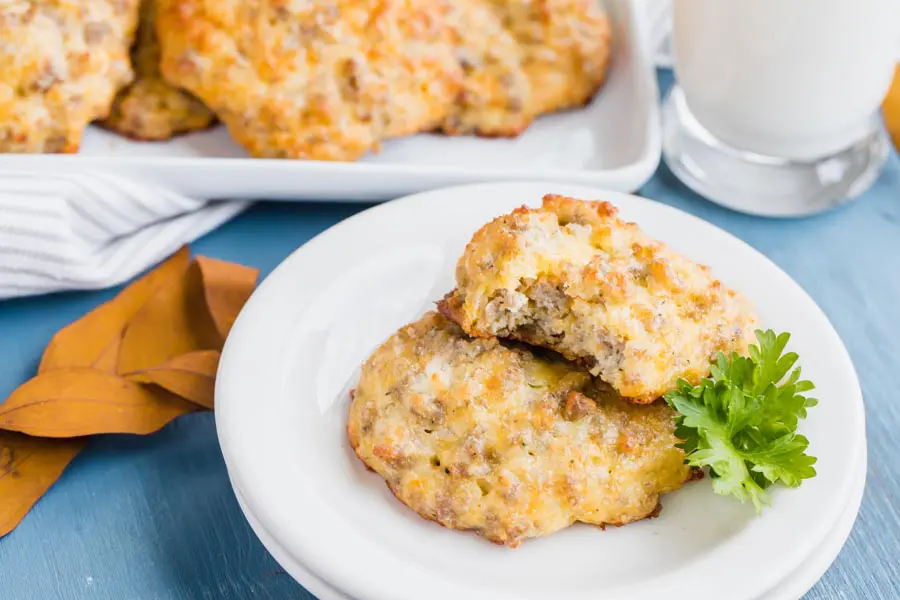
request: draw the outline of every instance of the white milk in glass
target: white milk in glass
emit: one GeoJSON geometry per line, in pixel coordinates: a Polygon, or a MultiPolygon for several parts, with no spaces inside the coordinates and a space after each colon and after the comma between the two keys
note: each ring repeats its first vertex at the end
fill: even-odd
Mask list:
{"type": "Polygon", "coordinates": [[[676,76],[691,112],[708,131],[734,148],[765,155],[800,160],[810,160],[836,153],[855,143],[871,129],[871,120],[889,86],[893,74],[900,23],[900,0],[674,0],[674,47],[676,76]]]}

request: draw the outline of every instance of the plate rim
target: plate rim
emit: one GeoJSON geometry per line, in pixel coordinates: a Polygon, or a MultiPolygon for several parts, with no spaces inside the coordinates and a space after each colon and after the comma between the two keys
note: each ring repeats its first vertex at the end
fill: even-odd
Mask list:
{"type": "Polygon", "coordinates": [[[855,528],[865,495],[868,465],[868,449],[867,440],[863,437],[863,449],[860,458],[860,469],[859,484],[853,491],[846,510],[841,514],[836,525],[810,557],[796,570],[758,600],[793,600],[800,597],[814,587],[835,561],[855,528]],[[852,518],[848,518],[849,524],[843,521],[852,513],[852,518]]]}
{"type": "MultiPolygon", "coordinates": [[[[407,203],[427,201],[432,195],[463,194],[477,190],[496,193],[502,190],[511,195],[520,196],[530,192],[531,197],[546,191],[545,185],[525,182],[502,182],[460,186],[410,195],[390,203],[377,206],[357,214],[315,237],[287,258],[263,283],[243,311],[223,352],[222,369],[217,385],[217,397],[227,397],[233,353],[231,349],[241,342],[246,314],[252,313],[269,288],[279,285],[271,283],[289,276],[290,267],[296,256],[312,251],[323,236],[340,235],[338,231],[353,221],[372,218],[370,213],[385,213],[402,210],[407,203]]],[[[758,261],[764,261],[782,280],[783,284],[793,286],[827,328],[823,335],[833,336],[841,361],[848,367],[847,380],[855,389],[853,406],[859,435],[865,436],[865,416],[861,390],[856,372],[845,346],[823,312],[803,288],[768,258],[735,236],[695,216],[670,206],[633,195],[582,186],[558,186],[555,191],[576,195],[602,197],[619,204],[631,202],[650,203],[657,210],[694,221],[701,226],[710,228],[729,238],[729,243],[741,246],[758,261]]],[[[769,584],[761,583],[762,577],[749,584],[744,591],[748,598],[760,595],[775,582],[780,581],[807,558],[828,532],[850,492],[852,483],[845,483],[839,488],[841,501],[838,505],[831,503],[823,526],[817,527],[814,534],[785,560],[765,580],[769,584]]],[[[292,539],[281,544],[290,549],[292,555],[337,587],[337,580],[343,582],[353,578],[320,559],[315,549],[299,540],[292,539]]],[[[232,477],[242,489],[251,489],[243,479],[247,469],[236,468],[235,463],[242,460],[231,453],[228,432],[228,408],[216,412],[216,421],[224,456],[232,477]]],[[[267,530],[278,530],[271,514],[255,505],[257,499],[248,493],[245,497],[248,505],[267,530]]],[[[352,587],[347,591],[356,597],[367,598],[381,598],[370,588],[349,580],[352,587]]],[[[680,569],[671,576],[664,575],[656,579],[658,590],[678,582],[671,577],[684,575],[680,569]]],[[[695,581],[693,589],[696,598],[714,598],[716,594],[709,590],[701,595],[695,581]]],[[[634,592],[633,586],[611,590],[613,594],[634,592]]],[[[697,559],[692,565],[701,565],[710,561],[712,557],[697,559]]],[[[397,589],[391,588],[390,595],[397,596],[397,589]]]]}
{"type": "MultiPolygon", "coordinates": [[[[835,528],[826,536],[824,552],[813,555],[785,579],[775,585],[756,600],[794,600],[809,591],[832,566],[855,527],[864,497],[867,478],[867,440],[862,436],[861,441],[864,449],[858,465],[860,472],[857,484],[851,497],[835,528]],[[845,527],[844,522],[846,516],[850,522],[849,527],[845,527]],[[848,518],[852,512],[852,520],[848,518]]],[[[321,579],[292,557],[287,552],[263,526],[248,508],[239,489],[229,480],[240,508],[252,529],[266,550],[302,587],[322,600],[352,600],[339,589],[332,586],[321,579]]]]}

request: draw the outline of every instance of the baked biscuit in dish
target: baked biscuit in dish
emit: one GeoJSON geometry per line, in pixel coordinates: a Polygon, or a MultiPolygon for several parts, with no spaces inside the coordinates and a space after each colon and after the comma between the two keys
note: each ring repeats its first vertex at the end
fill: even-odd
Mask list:
{"type": "Polygon", "coordinates": [[[571,360],[580,362],[630,401],[647,404],[674,387],[680,377],[695,385],[710,373],[710,365],[719,352],[746,354],[758,320],[746,299],[714,278],[707,267],[695,263],[645,235],[635,224],[619,220],[616,209],[607,202],[590,202],[548,194],[539,209],[523,207],[482,227],[472,238],[456,268],[457,288],[440,302],[439,309],[472,336],[510,338],[555,350],[571,360]]]}
{"type": "Polygon", "coordinates": [[[461,78],[461,89],[441,128],[444,133],[451,135],[514,136],[525,130],[537,115],[530,83],[522,65],[522,51],[515,38],[485,0],[456,0],[448,14],[447,27],[451,34],[453,47],[461,78]]]}
{"type": "Polygon", "coordinates": [[[409,135],[438,128],[444,122],[454,100],[460,94],[461,78],[450,34],[444,25],[455,0],[368,0],[356,3],[369,11],[365,43],[372,48],[369,57],[373,80],[384,89],[375,111],[378,136],[383,139],[409,135]]]}
{"type": "Polygon", "coordinates": [[[135,81],[120,92],[115,99],[110,116],[104,121],[103,125],[131,138],[142,140],[167,140],[178,134],[207,128],[215,122],[215,116],[203,103],[184,91],[170,85],[162,79],[159,68],[160,52],[156,32],[156,0],[143,0],[136,41],[131,50],[135,81]]]}
{"type": "Polygon", "coordinates": [[[519,47],[522,70],[528,82],[531,93],[527,112],[536,115],[584,105],[590,101],[602,85],[607,74],[611,43],[611,31],[608,18],[597,0],[485,0],[513,37],[519,47]]]}
{"type": "Polygon", "coordinates": [[[31,153],[77,152],[85,128],[90,122],[107,116],[115,94],[133,78],[128,51],[133,41],[138,17],[139,0],[10,0],[0,4],[0,152],[31,153]]]}
{"type": "Polygon", "coordinates": [[[459,89],[459,74],[443,19],[448,0],[342,0],[298,3],[287,0],[248,0],[244,2],[222,2],[218,0],[161,0],[158,29],[162,51],[161,69],[166,79],[192,92],[210,107],[252,156],[338,160],[353,160],[378,147],[382,138],[440,127],[459,89]]]}
{"type": "Polygon", "coordinates": [[[456,135],[473,133],[484,136],[515,136],[521,133],[541,114],[584,105],[590,101],[601,86],[606,76],[611,45],[609,20],[596,0],[456,0],[448,20],[463,75],[463,91],[443,128],[444,133],[456,135]]]}
{"type": "Polygon", "coordinates": [[[511,137],[521,132],[541,113],[586,104],[601,85],[606,72],[610,41],[608,19],[594,0],[341,0],[301,3],[284,0],[248,0],[244,2],[221,2],[217,0],[160,0],[158,33],[162,52],[161,68],[165,79],[197,95],[227,125],[233,137],[254,156],[351,161],[379,148],[382,140],[426,131],[511,137]]]}
{"type": "Polygon", "coordinates": [[[449,528],[474,531],[495,543],[516,547],[524,540],[552,533],[578,521],[598,525],[626,523],[657,515],[660,494],[680,488],[691,476],[674,434],[675,413],[665,404],[635,405],[623,402],[607,386],[594,380],[586,371],[554,355],[540,356],[523,346],[505,346],[496,339],[472,339],[438,313],[431,313],[398,331],[365,362],[350,408],[347,430],[350,443],[361,461],[384,478],[397,498],[424,517],[449,528]]]}

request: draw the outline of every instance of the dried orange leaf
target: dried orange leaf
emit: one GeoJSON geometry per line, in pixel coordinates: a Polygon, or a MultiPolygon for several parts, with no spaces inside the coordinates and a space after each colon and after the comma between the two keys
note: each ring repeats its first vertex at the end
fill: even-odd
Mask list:
{"type": "Polygon", "coordinates": [[[256,286],[259,270],[257,269],[202,256],[197,256],[195,262],[201,274],[207,307],[223,342],[234,323],[241,309],[247,301],[256,286]]]}
{"type": "Polygon", "coordinates": [[[103,433],[122,433],[145,434],[156,431],[177,417],[197,409],[195,405],[160,389],[153,389],[95,369],[85,368],[56,369],[39,375],[16,389],[0,407],[0,429],[12,430],[40,437],[72,437],[103,433]]]}
{"type": "Polygon", "coordinates": [[[118,358],[122,342],[123,332],[119,332],[103,350],[90,367],[96,369],[112,374],[116,373],[118,358]]]}
{"type": "Polygon", "coordinates": [[[139,371],[165,363],[177,356],[199,350],[221,349],[222,342],[206,308],[204,293],[199,276],[195,274],[195,269],[191,268],[168,286],[157,291],[126,326],[118,356],[117,372],[121,374],[139,371]]]}
{"type": "Polygon", "coordinates": [[[894,79],[882,106],[885,125],[892,138],[895,148],[900,149],[900,64],[895,69],[894,79]]]}
{"type": "Polygon", "coordinates": [[[39,374],[54,369],[73,367],[91,367],[99,361],[108,366],[110,357],[116,355],[108,348],[118,343],[118,338],[126,325],[158,290],[170,287],[174,281],[182,279],[188,268],[190,256],[187,248],[182,248],[179,252],[143,277],[128,286],[114,298],[61,330],[54,336],[44,353],[39,368],[39,374]]]}
{"type": "Polygon", "coordinates": [[[127,379],[139,383],[154,384],[205,408],[212,410],[215,384],[215,376],[221,352],[214,350],[202,350],[181,355],[159,365],[124,374],[127,379]]]}
{"type": "Polygon", "coordinates": [[[50,440],[32,437],[16,433],[0,431],[0,538],[12,531],[21,521],[31,508],[57,480],[67,466],[83,447],[85,442],[84,438],[50,440]]]}

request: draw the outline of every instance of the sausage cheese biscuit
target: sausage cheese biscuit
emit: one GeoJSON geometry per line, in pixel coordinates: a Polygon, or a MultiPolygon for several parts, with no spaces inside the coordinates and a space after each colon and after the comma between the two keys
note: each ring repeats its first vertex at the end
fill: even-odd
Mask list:
{"type": "Polygon", "coordinates": [[[454,135],[465,134],[509,137],[519,135],[541,114],[582,106],[589,102],[600,88],[606,76],[611,45],[609,20],[597,0],[455,0],[448,19],[463,77],[463,90],[443,127],[445,133],[454,135]]]}
{"type": "Polygon", "coordinates": [[[142,140],[167,140],[176,135],[206,128],[214,123],[216,117],[199,100],[187,93],[170,85],[162,79],[159,68],[160,52],[156,32],[156,0],[143,0],[141,7],[141,18],[135,43],[131,50],[131,54],[136,77],[134,82],[121,91],[115,99],[110,116],[104,121],[103,125],[131,138],[142,140]]]}
{"type": "Polygon", "coordinates": [[[490,5],[482,0],[455,0],[447,14],[446,25],[452,39],[452,45],[461,80],[461,89],[441,126],[442,132],[449,135],[477,135],[493,137],[512,137],[525,130],[537,115],[529,80],[523,68],[521,47],[490,5]]]}
{"type": "Polygon", "coordinates": [[[522,346],[505,346],[495,338],[472,339],[438,313],[431,313],[398,331],[365,362],[350,408],[347,430],[351,446],[364,464],[384,478],[397,498],[424,517],[449,528],[474,531],[495,543],[516,547],[524,540],[552,533],[578,521],[598,525],[626,523],[657,515],[660,494],[680,488],[691,476],[674,434],[675,413],[665,404],[635,405],[623,402],[608,386],[594,380],[588,372],[554,355],[541,356],[522,346]]]}
{"type": "Polygon", "coordinates": [[[84,129],[90,121],[107,117],[115,94],[133,78],[129,54],[138,20],[139,0],[11,0],[0,4],[0,152],[29,153],[72,153],[78,150],[84,129]]]}
{"type": "Polygon", "coordinates": [[[531,92],[529,112],[536,115],[584,105],[590,101],[602,85],[607,73],[611,42],[611,30],[608,18],[597,0],[487,0],[487,3],[510,32],[520,48],[522,69],[527,79],[531,92]]]}
{"type": "Polygon", "coordinates": [[[197,96],[219,116],[234,137],[252,156],[351,161],[379,148],[384,139],[437,130],[452,135],[515,136],[524,130],[540,114],[587,103],[602,83],[606,73],[610,42],[608,19],[595,0],[341,0],[300,3],[283,0],[227,2],[216,0],[160,0],[158,33],[162,52],[161,68],[165,79],[197,96]]]}
{"type": "Polygon", "coordinates": [[[570,360],[578,361],[629,400],[640,403],[652,402],[683,378],[694,384],[710,373],[710,365],[719,351],[746,354],[757,322],[754,311],[743,296],[729,289],[711,275],[708,268],[695,263],[648,237],[635,224],[623,222],[609,203],[584,201],[548,194],[540,208],[523,207],[488,224],[475,234],[456,267],[457,288],[440,303],[438,308],[471,335],[510,338],[555,350],[570,360]]]}
{"type": "Polygon", "coordinates": [[[336,0],[332,2],[291,2],[287,0],[224,2],[217,0],[160,0],[158,32],[162,51],[161,69],[166,79],[196,95],[210,107],[251,155],[258,157],[353,160],[378,147],[383,138],[439,128],[459,91],[460,78],[444,22],[445,0],[336,0]]]}

